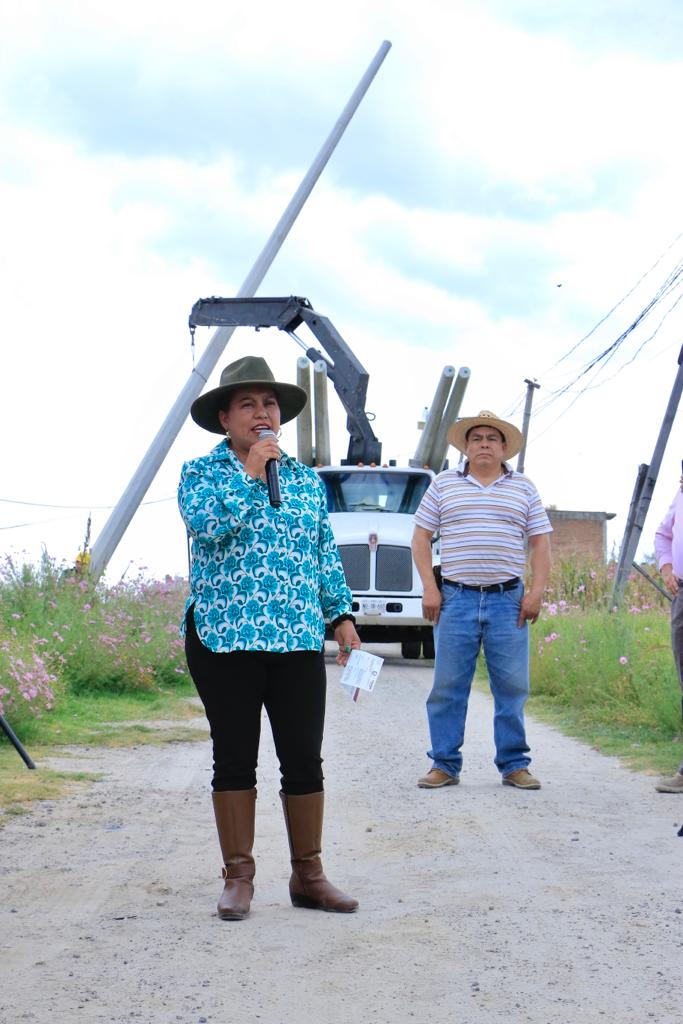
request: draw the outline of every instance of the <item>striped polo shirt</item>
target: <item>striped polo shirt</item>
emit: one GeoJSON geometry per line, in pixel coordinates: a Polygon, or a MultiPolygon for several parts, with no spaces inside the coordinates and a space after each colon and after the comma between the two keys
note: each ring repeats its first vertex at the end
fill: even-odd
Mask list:
{"type": "Polygon", "coordinates": [[[488,486],[484,486],[473,476],[456,469],[446,470],[435,478],[426,492],[415,514],[416,525],[432,532],[440,529],[440,539],[442,575],[447,579],[468,584],[482,585],[501,582],[517,576],[524,578],[526,559],[525,542],[528,537],[551,532],[552,528],[536,488],[528,477],[514,471],[506,463],[505,473],[488,486]]]}

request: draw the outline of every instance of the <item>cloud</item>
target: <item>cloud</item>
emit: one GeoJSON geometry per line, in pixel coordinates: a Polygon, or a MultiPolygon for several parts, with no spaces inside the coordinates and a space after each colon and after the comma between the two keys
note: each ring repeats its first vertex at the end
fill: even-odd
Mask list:
{"type": "MultiPolygon", "coordinates": [[[[11,10],[0,44],[0,108],[9,127],[0,140],[4,302],[9,368],[2,383],[6,478],[15,498],[84,506],[68,520],[29,534],[71,554],[82,539],[86,509],[116,502],[192,368],[187,315],[199,296],[235,293],[382,38],[391,38],[394,47],[269,273],[259,294],[304,294],[334,323],[370,372],[369,401],[387,458],[413,454],[417,420],[446,364],[471,366],[466,408],[520,409],[526,376],[539,376],[538,410],[551,391],[612,340],[658,287],[657,273],[564,367],[553,365],[640,277],[678,232],[680,167],[676,130],[681,65],[640,46],[637,28],[618,22],[609,45],[576,45],[585,32],[585,5],[568,8],[559,22],[529,2],[502,16],[496,3],[350,4],[330,12],[325,5],[166,4],[29,3],[11,10]]],[[[673,314],[651,346],[610,384],[589,393],[564,417],[560,400],[535,416],[527,463],[548,503],[627,509],[636,464],[649,458],[679,350],[673,314]]],[[[119,560],[145,549],[158,572],[184,565],[184,538],[173,503],[140,510],[119,560]]],[[[238,331],[217,368],[258,346],[291,379],[299,349],[286,337],[238,331]]],[[[172,496],[181,460],[206,450],[212,439],[188,423],[149,492],[150,499],[172,496]]],[[[335,456],[346,454],[342,408],[331,400],[335,456]]],[[[661,471],[673,485],[679,471],[674,458],[661,471]]],[[[17,521],[17,509],[3,509],[4,523],[17,521]]],[[[96,536],[107,512],[94,510],[96,536]]],[[[198,332],[196,357],[207,342],[198,332]]]]}

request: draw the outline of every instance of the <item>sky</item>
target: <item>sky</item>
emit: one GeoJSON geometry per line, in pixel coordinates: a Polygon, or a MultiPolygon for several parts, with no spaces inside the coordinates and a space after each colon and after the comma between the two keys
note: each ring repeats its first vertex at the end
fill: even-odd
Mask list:
{"type": "MultiPolygon", "coordinates": [[[[0,178],[2,337],[0,536],[12,558],[36,563],[43,553],[72,565],[91,519],[91,543],[97,538],[213,334],[198,328],[193,352],[186,320],[197,298],[236,294],[383,39],[392,48],[256,294],[305,297],[332,322],[369,373],[368,406],[385,460],[407,461],[415,452],[421,410],[430,404],[445,365],[471,370],[461,415],[488,409],[521,425],[527,378],[536,382],[525,467],[547,506],[617,513],[608,525],[608,546],[619,549],[639,464],[652,460],[678,369],[683,332],[680,100],[683,89],[683,9],[677,0],[553,0],[405,0],[345,3],[118,0],[25,0],[0,11],[0,178]]],[[[187,573],[187,545],[174,497],[181,465],[219,440],[187,420],[107,567],[107,581],[187,573]]],[[[300,349],[285,333],[235,331],[208,384],[217,386],[222,367],[244,354],[263,354],[279,379],[294,381],[300,349]]],[[[677,489],[683,451],[680,414],[674,421],[638,553],[651,554],[654,532],[677,489]]],[[[333,462],[346,456],[345,413],[332,389],[329,398],[333,462]]],[[[295,454],[295,428],[286,425],[281,445],[295,454]]]]}

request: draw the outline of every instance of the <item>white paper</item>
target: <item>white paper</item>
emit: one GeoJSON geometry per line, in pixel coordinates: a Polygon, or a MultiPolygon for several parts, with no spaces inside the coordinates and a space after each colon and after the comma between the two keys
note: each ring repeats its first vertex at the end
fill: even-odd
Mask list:
{"type": "Polygon", "coordinates": [[[341,682],[354,701],[358,700],[360,689],[372,693],[383,663],[382,658],[361,650],[353,650],[350,655],[341,677],[341,682]]]}

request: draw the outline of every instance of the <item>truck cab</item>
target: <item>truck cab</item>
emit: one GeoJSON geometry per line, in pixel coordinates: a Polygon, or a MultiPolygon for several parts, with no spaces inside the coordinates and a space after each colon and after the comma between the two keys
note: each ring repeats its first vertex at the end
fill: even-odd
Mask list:
{"type": "MultiPolygon", "coordinates": [[[[435,475],[430,469],[372,465],[342,465],[316,467],[325,489],[332,528],[353,597],[353,610],[359,635],[365,643],[400,643],[405,658],[434,657],[433,627],[422,616],[422,584],[412,558],[411,547],[415,511],[435,475]]],[[[438,539],[434,546],[434,561],[438,562],[438,539]]]]}

